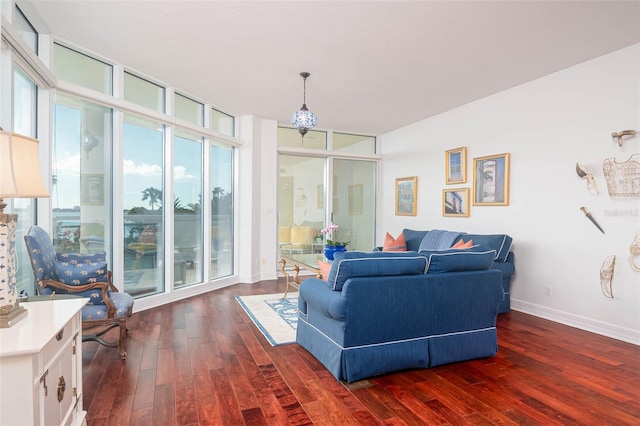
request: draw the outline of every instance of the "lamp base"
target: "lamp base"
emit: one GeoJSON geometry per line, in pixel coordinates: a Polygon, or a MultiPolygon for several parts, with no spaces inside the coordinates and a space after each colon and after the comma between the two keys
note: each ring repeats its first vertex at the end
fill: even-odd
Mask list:
{"type": "Polygon", "coordinates": [[[28,312],[25,308],[21,308],[17,303],[8,313],[4,314],[0,314],[0,328],[7,328],[11,327],[27,316],[28,312]]]}

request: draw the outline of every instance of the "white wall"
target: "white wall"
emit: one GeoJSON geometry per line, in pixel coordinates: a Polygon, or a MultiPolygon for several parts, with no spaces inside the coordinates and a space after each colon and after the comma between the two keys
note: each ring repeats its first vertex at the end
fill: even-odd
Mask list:
{"type": "Polygon", "coordinates": [[[381,196],[377,234],[380,244],[387,230],[396,236],[403,228],[422,229],[447,229],[478,233],[507,233],[513,237],[516,260],[516,272],[512,288],[512,308],[640,345],[640,274],[628,267],[629,247],[640,226],[640,197],[617,199],[609,197],[602,169],[603,159],[615,157],[619,162],[628,159],[632,153],[640,153],[640,134],[627,140],[621,149],[610,137],[612,132],[628,129],[640,130],[640,43],[491,96],[431,118],[382,135],[381,196]],[[471,206],[469,218],[441,217],[442,188],[473,187],[473,158],[505,152],[511,153],[510,206],[471,206]],[[418,213],[416,217],[394,216],[394,182],[396,177],[418,176],[418,213]],[[467,146],[467,184],[445,186],[444,151],[461,146],[467,146]],[[601,291],[599,274],[602,261],[609,255],[617,255],[613,281],[613,299],[606,298],[601,291]],[[585,181],[577,176],[575,169],[576,162],[586,165],[596,178],[601,193],[596,196],[588,194],[585,181]],[[580,212],[579,206],[586,206],[607,233],[602,235],[580,212]],[[545,295],[547,285],[551,288],[551,296],[545,295]]]}
{"type": "Polygon", "coordinates": [[[240,116],[239,121],[239,138],[244,142],[240,149],[238,170],[236,174],[239,198],[236,205],[238,222],[237,227],[238,235],[236,253],[237,268],[239,281],[247,283],[276,279],[277,249],[277,197],[273,195],[277,188],[277,156],[277,122],[252,116],[240,116]]]}

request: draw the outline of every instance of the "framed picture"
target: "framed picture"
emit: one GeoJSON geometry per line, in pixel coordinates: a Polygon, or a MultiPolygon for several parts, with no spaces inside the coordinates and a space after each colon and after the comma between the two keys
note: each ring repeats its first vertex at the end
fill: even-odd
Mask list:
{"type": "Polygon", "coordinates": [[[417,212],[417,177],[396,178],[395,205],[395,215],[416,216],[417,212]]]}
{"type": "Polygon", "coordinates": [[[474,160],[474,186],[473,205],[485,205],[504,206],[509,205],[509,153],[476,158],[474,160]]]}
{"type": "Polygon", "coordinates": [[[442,212],[443,216],[456,217],[469,217],[469,196],[470,192],[469,188],[458,188],[454,189],[444,189],[442,197],[442,212]]]}
{"type": "Polygon", "coordinates": [[[446,185],[452,184],[467,183],[466,168],[466,146],[454,149],[445,151],[446,179],[446,185]]]}
{"type": "Polygon", "coordinates": [[[363,184],[355,184],[348,187],[348,198],[349,214],[354,215],[361,215],[363,210],[363,184]]]}
{"type": "Polygon", "coordinates": [[[81,204],[86,205],[104,205],[104,175],[100,174],[81,174],[81,204]]]}

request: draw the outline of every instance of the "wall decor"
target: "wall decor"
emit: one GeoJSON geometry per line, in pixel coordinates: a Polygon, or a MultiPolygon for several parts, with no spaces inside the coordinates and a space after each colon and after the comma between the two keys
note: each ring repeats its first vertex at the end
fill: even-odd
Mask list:
{"type": "Polygon", "coordinates": [[[589,213],[585,207],[580,207],[580,210],[584,213],[585,217],[589,219],[596,228],[600,230],[604,235],[605,233],[605,231],[603,229],[593,217],[590,212],[589,213]]]}
{"type": "Polygon", "coordinates": [[[576,171],[579,177],[586,178],[587,184],[587,188],[590,193],[594,195],[599,195],[599,190],[597,184],[593,175],[589,173],[585,166],[584,166],[576,162],[576,171]]]}
{"type": "Polygon", "coordinates": [[[613,298],[612,283],[616,257],[614,254],[605,258],[602,264],[600,271],[600,278],[601,288],[604,295],[608,298],[613,298]]]}
{"type": "Polygon", "coordinates": [[[617,140],[619,147],[623,147],[623,143],[622,138],[625,136],[632,136],[636,135],[637,132],[634,130],[622,130],[624,131],[617,132],[613,132],[611,136],[612,136],[613,139],[617,139],[617,140]]]}
{"type": "Polygon", "coordinates": [[[395,185],[396,185],[395,192],[395,215],[416,216],[417,212],[417,178],[415,175],[414,177],[396,178],[395,185]]]}
{"type": "Polygon", "coordinates": [[[640,154],[631,154],[628,160],[622,162],[618,162],[613,158],[603,160],[603,170],[607,185],[608,192],[610,197],[640,197],[640,154]]]}
{"type": "Polygon", "coordinates": [[[466,147],[457,148],[445,151],[445,161],[446,183],[447,185],[452,184],[466,183],[467,179],[466,172],[466,147]]]}
{"type": "Polygon", "coordinates": [[[640,230],[637,231],[634,239],[632,243],[629,248],[630,253],[629,262],[631,269],[637,272],[640,272],[640,263],[636,263],[638,257],[640,257],[640,230]]]}
{"type": "Polygon", "coordinates": [[[510,157],[509,152],[497,155],[474,158],[474,176],[474,186],[473,205],[484,206],[482,205],[505,206],[509,205],[509,163],[510,157]]]}
{"type": "Polygon", "coordinates": [[[470,192],[469,188],[457,188],[455,189],[444,189],[442,197],[442,215],[450,217],[469,217],[469,196],[470,192]]]}

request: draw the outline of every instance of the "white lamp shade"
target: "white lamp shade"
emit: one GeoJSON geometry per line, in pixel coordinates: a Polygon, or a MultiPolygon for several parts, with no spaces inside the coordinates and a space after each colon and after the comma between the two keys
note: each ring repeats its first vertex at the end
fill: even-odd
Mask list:
{"type": "Polygon", "coordinates": [[[10,132],[0,131],[0,198],[25,198],[48,197],[48,191],[41,174],[39,162],[39,140],[10,132]]]}

